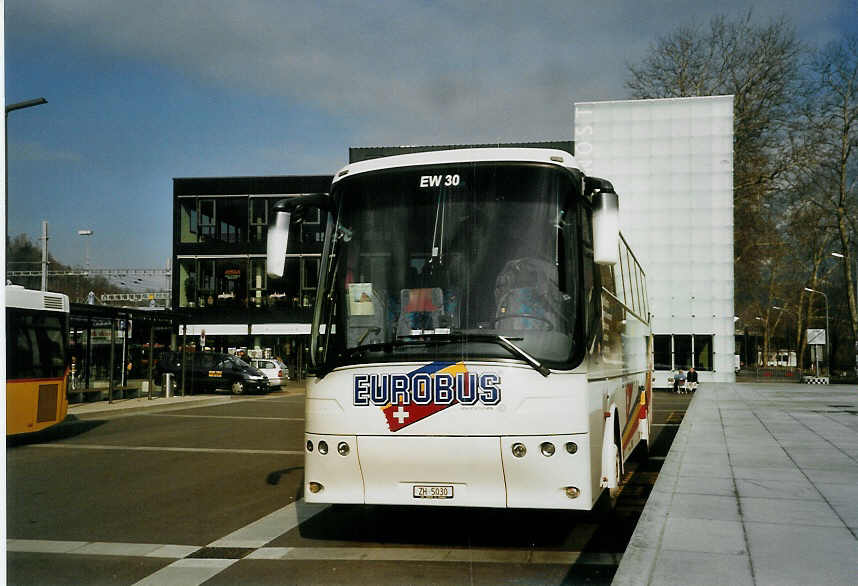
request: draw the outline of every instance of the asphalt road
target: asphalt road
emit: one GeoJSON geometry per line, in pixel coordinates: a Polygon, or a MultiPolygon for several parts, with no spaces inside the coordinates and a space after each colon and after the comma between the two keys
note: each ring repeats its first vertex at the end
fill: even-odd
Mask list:
{"type": "Polygon", "coordinates": [[[300,500],[303,477],[303,396],[276,393],[263,397],[222,398],[222,403],[154,413],[150,410],[118,415],[81,417],[35,439],[7,444],[7,574],[8,584],[350,584],[455,583],[488,584],[609,584],[690,399],[657,391],[650,460],[628,464],[617,510],[608,514],[573,512],[414,507],[311,507],[300,500]]]}

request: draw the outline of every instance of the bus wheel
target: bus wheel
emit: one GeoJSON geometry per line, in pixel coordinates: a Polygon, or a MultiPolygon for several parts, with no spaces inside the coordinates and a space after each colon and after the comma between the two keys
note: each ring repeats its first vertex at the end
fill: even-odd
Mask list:
{"type": "Polygon", "coordinates": [[[231,389],[233,394],[238,395],[244,394],[245,390],[243,383],[239,381],[235,381],[237,382],[234,382],[231,389]]]}

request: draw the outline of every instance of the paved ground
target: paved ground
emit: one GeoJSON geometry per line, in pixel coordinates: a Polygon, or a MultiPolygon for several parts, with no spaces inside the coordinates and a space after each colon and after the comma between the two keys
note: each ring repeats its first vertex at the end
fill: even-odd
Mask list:
{"type": "Polygon", "coordinates": [[[306,505],[301,498],[303,450],[303,390],[290,385],[289,392],[260,397],[200,396],[90,403],[72,406],[70,421],[47,434],[7,448],[8,507],[7,538],[9,584],[248,584],[419,583],[610,584],[690,398],[656,393],[653,457],[648,463],[629,463],[616,513],[604,515],[574,512],[406,507],[315,507],[306,505]]]}
{"type": "Polygon", "coordinates": [[[839,585],[858,584],[858,387],[843,385],[757,384],[706,384],[699,388],[664,464],[615,577],[614,584],[686,585],[691,584],[839,585]]]}

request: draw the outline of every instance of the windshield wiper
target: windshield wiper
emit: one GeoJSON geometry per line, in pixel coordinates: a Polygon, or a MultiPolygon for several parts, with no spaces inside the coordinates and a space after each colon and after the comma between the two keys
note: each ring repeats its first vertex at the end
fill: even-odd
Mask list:
{"type": "Polygon", "coordinates": [[[547,377],[551,371],[538,360],[529,354],[511,340],[521,341],[523,338],[512,338],[495,334],[469,334],[458,332],[454,332],[449,335],[456,340],[461,340],[496,343],[509,351],[514,355],[527,363],[543,376],[547,377]]]}
{"type": "Polygon", "coordinates": [[[387,353],[398,347],[439,344],[464,341],[473,342],[494,343],[503,347],[516,357],[524,361],[546,378],[551,371],[539,361],[513,342],[522,340],[524,338],[512,338],[495,334],[472,334],[454,331],[449,333],[439,334],[424,334],[422,339],[397,340],[388,342],[374,343],[347,349],[340,354],[341,358],[346,358],[367,351],[376,351],[383,350],[387,353]]]}

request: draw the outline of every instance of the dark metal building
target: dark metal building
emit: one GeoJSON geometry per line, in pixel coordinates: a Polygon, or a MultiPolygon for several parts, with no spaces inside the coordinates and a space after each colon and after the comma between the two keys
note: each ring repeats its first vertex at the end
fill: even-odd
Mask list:
{"type": "Polygon", "coordinates": [[[326,219],[320,216],[292,226],[291,233],[299,237],[291,238],[283,278],[273,279],[267,275],[265,253],[268,221],[273,202],[283,198],[330,191],[331,175],[298,176],[199,178],[177,178],[173,180],[173,259],[172,308],[187,315],[187,334],[198,346],[220,351],[246,349],[251,356],[277,356],[298,372],[302,371],[304,346],[309,335],[326,219]]]}

